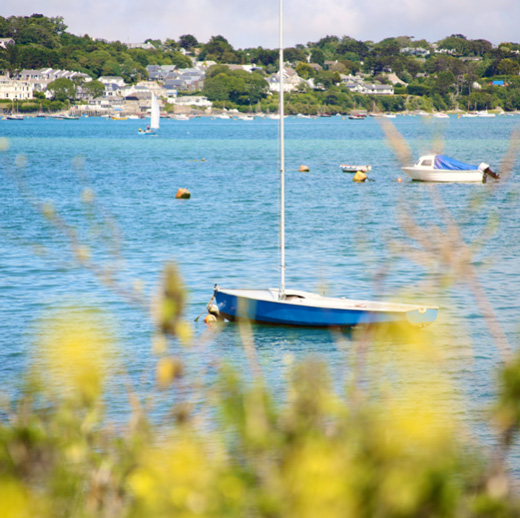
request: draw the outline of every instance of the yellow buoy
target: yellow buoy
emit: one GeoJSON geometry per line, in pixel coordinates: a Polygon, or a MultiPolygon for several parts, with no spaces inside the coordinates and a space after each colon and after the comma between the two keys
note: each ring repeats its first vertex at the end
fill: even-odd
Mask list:
{"type": "Polygon", "coordinates": [[[309,172],[310,170],[310,168],[309,167],[305,165],[301,165],[299,168],[299,172],[309,172]]]}
{"type": "Polygon", "coordinates": [[[367,179],[367,175],[360,171],[357,171],[354,176],[353,179],[354,182],[363,182],[367,179]]]}

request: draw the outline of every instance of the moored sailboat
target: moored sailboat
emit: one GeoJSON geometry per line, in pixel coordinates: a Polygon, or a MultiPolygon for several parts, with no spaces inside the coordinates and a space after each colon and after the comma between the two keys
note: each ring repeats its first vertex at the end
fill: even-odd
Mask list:
{"type": "Polygon", "coordinates": [[[213,314],[217,313],[220,317],[230,321],[245,319],[256,323],[310,327],[349,327],[361,324],[380,324],[403,323],[421,326],[429,324],[436,319],[438,308],[429,306],[328,297],[295,289],[285,289],[285,189],[284,112],[283,65],[283,6],[280,0],[280,43],[279,47],[280,85],[279,101],[280,141],[280,265],[281,275],[279,289],[225,289],[215,285],[213,297],[216,302],[216,307],[208,303],[208,308],[213,314]]]}

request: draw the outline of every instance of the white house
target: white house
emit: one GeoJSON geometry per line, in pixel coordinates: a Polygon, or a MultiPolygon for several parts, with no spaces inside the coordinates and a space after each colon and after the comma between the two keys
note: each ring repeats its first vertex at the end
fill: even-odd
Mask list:
{"type": "Polygon", "coordinates": [[[187,106],[208,107],[212,107],[213,103],[206,98],[208,97],[200,96],[183,96],[175,98],[174,103],[179,106],[187,106]]]}
{"type": "Polygon", "coordinates": [[[133,85],[129,85],[119,91],[122,93],[120,94],[126,97],[129,96],[140,96],[140,94],[144,94],[143,96],[147,98],[151,98],[151,92],[155,93],[156,97],[161,97],[167,95],[166,89],[161,86],[156,82],[152,81],[143,81],[133,85]]]}
{"type": "Polygon", "coordinates": [[[14,45],[15,43],[15,41],[11,38],[0,38],[0,47],[4,49],[7,49],[8,45],[14,45]]]}
{"type": "Polygon", "coordinates": [[[106,85],[107,84],[114,84],[118,86],[119,88],[123,88],[126,84],[123,78],[119,76],[102,76],[97,79],[102,83],[106,85]]]}
{"type": "Polygon", "coordinates": [[[364,90],[362,93],[369,95],[394,95],[394,89],[393,85],[384,85],[368,84],[364,84],[364,90]]]}
{"type": "Polygon", "coordinates": [[[145,42],[141,43],[123,43],[127,48],[132,49],[157,50],[156,49],[153,44],[152,44],[148,42],[144,43],[145,42]]]}
{"type": "MultiPolygon", "coordinates": [[[[283,86],[284,92],[290,92],[296,90],[303,85],[308,85],[309,83],[299,76],[292,68],[284,67],[283,72],[283,86]]],[[[279,72],[272,75],[267,79],[269,85],[269,89],[274,92],[280,92],[280,77],[279,72]]]]}
{"type": "Polygon", "coordinates": [[[42,68],[40,69],[24,69],[17,73],[16,78],[20,80],[29,82],[32,86],[34,91],[44,92],[47,98],[52,98],[52,94],[47,91],[48,84],[57,79],[64,78],[74,80],[81,79],[85,84],[93,80],[89,75],[79,72],[64,70],[57,70],[50,68],[42,68]]]}
{"type": "Polygon", "coordinates": [[[18,99],[32,99],[34,90],[32,83],[26,81],[11,79],[7,76],[0,76],[0,99],[7,99],[11,100],[18,99]]]}

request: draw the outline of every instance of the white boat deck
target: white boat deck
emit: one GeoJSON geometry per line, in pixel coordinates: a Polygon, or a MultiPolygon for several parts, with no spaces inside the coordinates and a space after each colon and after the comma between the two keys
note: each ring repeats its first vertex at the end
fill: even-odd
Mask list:
{"type": "Polygon", "coordinates": [[[438,309],[437,307],[429,306],[423,306],[399,303],[358,300],[343,298],[322,296],[314,293],[297,290],[285,290],[286,299],[279,300],[279,289],[274,288],[261,290],[233,289],[225,289],[217,288],[220,292],[255,301],[259,300],[263,301],[314,307],[350,310],[367,310],[379,312],[407,312],[417,310],[422,313],[429,309],[438,309]]]}

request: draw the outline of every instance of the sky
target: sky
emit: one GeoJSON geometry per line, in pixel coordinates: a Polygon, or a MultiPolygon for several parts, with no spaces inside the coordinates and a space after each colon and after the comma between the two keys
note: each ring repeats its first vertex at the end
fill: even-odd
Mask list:
{"type": "MultiPolygon", "coordinates": [[[[0,16],[29,16],[35,12],[49,17],[62,16],[70,33],[126,43],[138,43],[150,38],[164,41],[168,38],[177,40],[181,35],[191,34],[204,44],[213,36],[223,35],[235,49],[261,46],[273,49],[279,47],[279,0],[89,0],[83,3],[69,0],[0,0],[0,16]]],[[[469,39],[485,39],[494,44],[505,42],[520,42],[520,0],[284,0],[284,46],[289,47],[300,43],[315,42],[328,35],[349,36],[359,40],[378,42],[387,37],[410,36],[417,40],[424,39],[432,43],[452,34],[463,34],[469,39]]]]}

